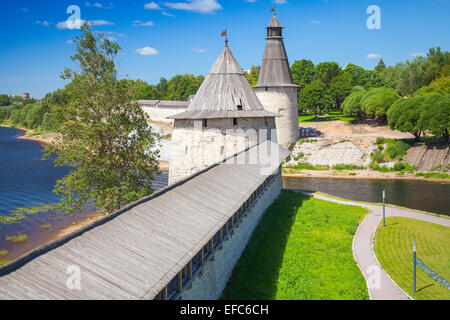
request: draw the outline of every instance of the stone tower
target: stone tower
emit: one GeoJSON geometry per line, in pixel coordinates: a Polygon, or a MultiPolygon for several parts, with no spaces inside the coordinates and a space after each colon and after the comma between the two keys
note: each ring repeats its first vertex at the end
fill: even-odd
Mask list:
{"type": "Polygon", "coordinates": [[[261,104],[247,80],[244,73],[227,45],[227,44],[205,78],[194,99],[190,104],[187,111],[170,117],[174,122],[169,177],[169,184],[173,184],[202,170],[258,143],[268,140],[276,142],[275,113],[266,111],[261,104]]]}
{"type": "Polygon", "coordinates": [[[267,32],[266,45],[259,78],[257,85],[254,86],[256,94],[263,106],[267,111],[271,111],[279,115],[276,119],[276,123],[278,138],[278,143],[284,147],[289,148],[296,143],[299,138],[298,107],[298,98],[297,94],[298,86],[294,84],[290,67],[283,40],[283,28],[279,21],[274,13],[271,21],[267,28],[267,32]]]}

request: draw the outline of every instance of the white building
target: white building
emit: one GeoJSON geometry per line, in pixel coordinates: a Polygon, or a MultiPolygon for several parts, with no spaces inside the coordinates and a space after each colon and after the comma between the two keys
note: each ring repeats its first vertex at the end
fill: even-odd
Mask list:
{"type": "Polygon", "coordinates": [[[278,139],[278,143],[284,147],[289,148],[296,143],[299,138],[298,107],[298,95],[297,97],[298,86],[294,84],[283,40],[283,28],[275,14],[274,15],[267,29],[266,45],[259,78],[257,85],[254,87],[257,96],[266,110],[277,114],[276,123],[278,139]]]}
{"type": "Polygon", "coordinates": [[[275,126],[275,120],[276,114],[265,110],[258,99],[247,80],[243,71],[237,62],[227,45],[226,45],[203,82],[194,99],[190,104],[187,111],[170,117],[174,121],[169,178],[169,183],[172,184],[196,173],[209,166],[265,140],[277,141],[275,126]]]}

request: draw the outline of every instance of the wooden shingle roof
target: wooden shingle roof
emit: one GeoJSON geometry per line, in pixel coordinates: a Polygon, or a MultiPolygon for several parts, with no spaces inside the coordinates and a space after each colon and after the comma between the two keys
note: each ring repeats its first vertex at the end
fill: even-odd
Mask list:
{"type": "Polygon", "coordinates": [[[253,117],[275,117],[276,114],[265,111],[263,107],[250,85],[243,71],[236,60],[228,46],[226,46],[221,53],[209,72],[194,99],[190,104],[186,112],[169,117],[172,119],[196,119],[218,117],[229,117],[226,112],[233,111],[245,111],[247,116],[250,112],[253,117]]]}
{"type": "Polygon", "coordinates": [[[267,177],[262,170],[267,167],[268,159],[272,163],[271,170],[275,171],[288,155],[289,151],[270,141],[265,141],[258,146],[275,150],[262,161],[245,162],[237,161],[235,165],[233,160],[243,157],[253,159],[263,153],[251,152],[253,148],[230,158],[228,162],[214,165],[193,176],[97,221],[92,225],[34,251],[14,262],[0,267],[0,299],[151,299],[158,294],[207,243],[262,183],[267,177]],[[77,266],[81,272],[81,290],[70,290],[66,284],[69,274],[66,273],[69,266],[77,266]]]}

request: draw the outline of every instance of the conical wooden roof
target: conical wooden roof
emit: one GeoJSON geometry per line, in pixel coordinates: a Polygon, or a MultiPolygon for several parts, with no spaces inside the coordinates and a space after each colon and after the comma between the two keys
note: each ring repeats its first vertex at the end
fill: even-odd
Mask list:
{"type": "Polygon", "coordinates": [[[243,71],[236,60],[228,46],[225,47],[212,67],[198,91],[194,99],[190,104],[186,112],[170,117],[173,119],[200,119],[238,117],[272,117],[276,116],[275,114],[264,110],[262,105],[250,85],[243,71]]]}
{"type": "Polygon", "coordinates": [[[266,45],[263,58],[260,75],[257,84],[254,88],[263,87],[297,87],[293,80],[289,62],[283,40],[281,28],[283,28],[276,16],[274,15],[268,27],[268,36],[266,40],[266,45]],[[272,32],[273,30],[279,28],[279,32],[272,32]]]}

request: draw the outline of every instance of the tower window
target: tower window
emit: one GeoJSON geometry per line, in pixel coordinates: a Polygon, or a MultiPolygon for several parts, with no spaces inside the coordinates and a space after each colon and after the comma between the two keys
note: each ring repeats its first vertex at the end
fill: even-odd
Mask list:
{"type": "Polygon", "coordinates": [[[243,109],[242,105],[237,105],[237,109],[240,111],[244,110],[243,109]]]}
{"type": "Polygon", "coordinates": [[[237,126],[238,124],[237,118],[233,118],[233,126],[237,126]]]}
{"type": "Polygon", "coordinates": [[[268,87],[265,87],[265,91],[267,92],[268,91],[268,87]]]}
{"type": "Polygon", "coordinates": [[[207,128],[208,124],[208,123],[207,119],[203,119],[202,122],[202,124],[203,128],[207,128]]]}

